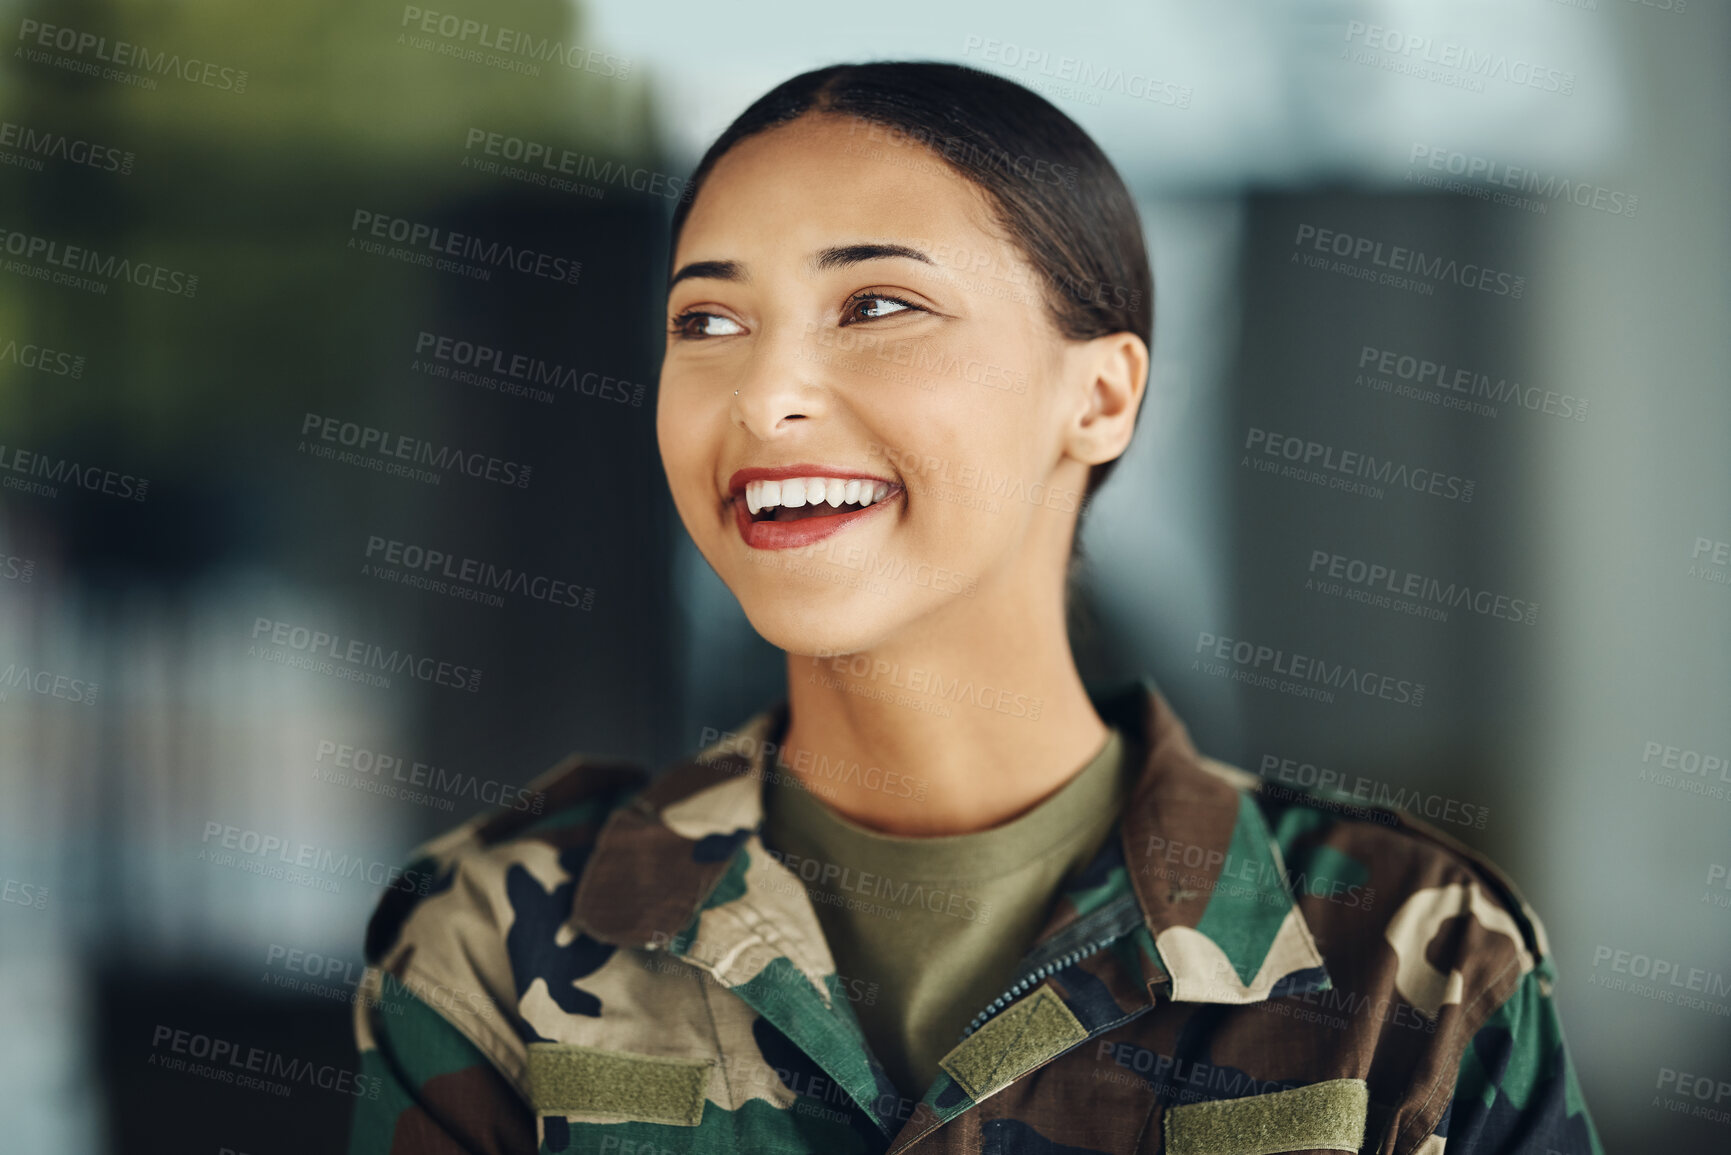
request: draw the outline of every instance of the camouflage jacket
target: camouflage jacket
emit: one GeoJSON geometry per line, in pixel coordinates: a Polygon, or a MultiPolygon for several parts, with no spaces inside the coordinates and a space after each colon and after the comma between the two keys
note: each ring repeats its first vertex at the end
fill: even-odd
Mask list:
{"type": "Polygon", "coordinates": [[[1450,839],[1398,813],[1280,789],[1198,754],[1162,697],[1145,684],[1095,699],[1097,708],[1147,755],[1117,834],[1060,898],[1011,987],[941,1062],[943,1072],[918,1103],[901,1097],[869,1050],[852,1008],[860,986],[838,978],[807,891],[760,842],[762,749],[786,724],[782,704],[652,782],[632,766],[569,759],[536,783],[550,803],[540,818],[514,812],[472,821],[421,847],[414,866],[434,873],[430,893],[388,892],[367,930],[368,972],[354,1018],[364,1071],[382,1080],[382,1094],[356,1103],[351,1154],[849,1152],[1242,1155],[1295,1151],[1602,1155],[1565,1050],[1551,996],[1555,974],[1539,921],[1497,869],[1450,839]]]}

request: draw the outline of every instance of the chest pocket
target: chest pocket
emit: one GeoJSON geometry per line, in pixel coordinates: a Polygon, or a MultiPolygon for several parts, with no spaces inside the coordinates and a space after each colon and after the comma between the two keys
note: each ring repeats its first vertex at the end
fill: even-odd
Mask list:
{"type": "Polygon", "coordinates": [[[578,1139],[587,1124],[615,1125],[606,1129],[621,1142],[627,1137],[646,1140],[644,1151],[658,1150],[652,1138],[682,1134],[665,1128],[698,1128],[702,1122],[712,1061],[608,1051],[568,1044],[534,1043],[528,1045],[528,1089],[546,1150],[581,1151],[585,1145],[578,1139]]]}
{"type": "Polygon", "coordinates": [[[1358,1079],[1337,1079],[1284,1091],[1232,1099],[1179,1105],[1166,1109],[1163,1125],[1166,1155],[1273,1155],[1291,1152],[1358,1152],[1364,1140],[1368,1103],[1367,1083],[1358,1079]]]}

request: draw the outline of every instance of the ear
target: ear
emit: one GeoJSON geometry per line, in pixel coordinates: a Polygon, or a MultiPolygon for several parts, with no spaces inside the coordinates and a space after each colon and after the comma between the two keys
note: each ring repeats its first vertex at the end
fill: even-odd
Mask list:
{"type": "Polygon", "coordinates": [[[1067,378],[1079,387],[1078,403],[1065,434],[1065,454],[1089,466],[1116,459],[1126,450],[1134,430],[1136,416],[1145,393],[1150,355],[1146,344],[1138,335],[1124,331],[1077,343],[1066,350],[1067,378]]]}

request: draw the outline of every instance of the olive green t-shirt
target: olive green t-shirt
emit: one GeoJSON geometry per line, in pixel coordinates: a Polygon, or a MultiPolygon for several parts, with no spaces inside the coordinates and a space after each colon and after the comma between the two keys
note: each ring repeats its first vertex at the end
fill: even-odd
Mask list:
{"type": "Polygon", "coordinates": [[[1105,842],[1134,784],[1125,766],[1122,735],[1115,728],[1097,754],[1061,788],[1025,814],[995,828],[956,836],[903,838],[869,830],[838,815],[796,782],[790,770],[766,776],[764,841],[805,883],[836,963],[837,973],[870,1045],[903,1095],[918,1100],[939,1074],[939,1060],[956,1045],[969,1022],[1018,978],[1016,966],[1043,925],[1065,878],[1085,867],[1105,842]]]}

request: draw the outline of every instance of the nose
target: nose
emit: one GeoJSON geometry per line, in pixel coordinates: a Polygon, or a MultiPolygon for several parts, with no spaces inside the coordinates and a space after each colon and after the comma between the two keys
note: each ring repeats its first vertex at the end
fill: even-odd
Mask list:
{"type": "Polygon", "coordinates": [[[761,332],[754,344],[731,401],[734,422],[760,440],[771,441],[790,435],[804,421],[821,415],[825,398],[815,379],[816,363],[811,360],[804,341],[796,329],[785,327],[781,333],[761,332]]]}

